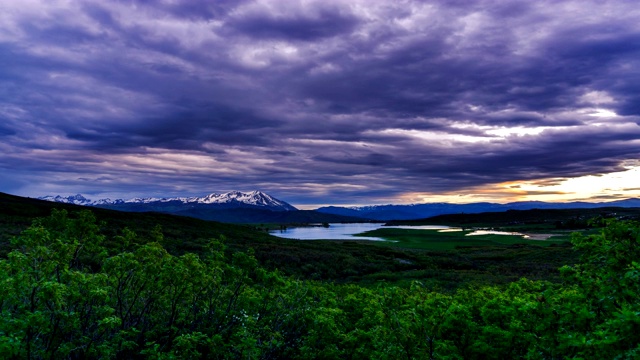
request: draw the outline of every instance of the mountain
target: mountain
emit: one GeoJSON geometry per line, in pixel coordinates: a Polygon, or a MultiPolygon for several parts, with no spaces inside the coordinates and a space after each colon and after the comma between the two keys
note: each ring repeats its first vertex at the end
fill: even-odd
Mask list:
{"type": "Polygon", "coordinates": [[[379,205],[356,207],[345,207],[329,206],[316,209],[316,211],[330,214],[366,218],[380,221],[421,219],[434,216],[446,214],[497,212],[512,210],[549,209],[585,209],[605,207],[640,207],[640,199],[626,199],[616,201],[600,203],[581,202],[555,203],[534,201],[516,202],[504,204],[492,203],[487,202],[463,204],[433,203],[404,205],[379,205]]]}
{"type": "Polygon", "coordinates": [[[79,194],[72,196],[65,197],[59,196],[47,196],[38,198],[42,200],[80,205],[91,206],[133,211],[149,211],[168,210],[176,208],[184,209],[184,206],[195,206],[206,205],[210,207],[215,207],[219,209],[238,208],[256,208],[265,209],[273,211],[295,211],[297,209],[291,205],[262,192],[258,191],[253,191],[247,193],[236,191],[220,194],[214,193],[201,197],[150,198],[136,198],[125,200],[120,199],[112,200],[107,198],[94,201],[90,200],[79,194]]]}
{"type": "MultiPolygon", "coordinates": [[[[271,244],[276,240],[282,240],[273,237],[263,231],[256,230],[254,226],[241,225],[208,221],[187,217],[161,213],[133,213],[93,207],[89,208],[100,221],[105,221],[105,227],[101,226],[103,232],[114,240],[117,235],[123,234],[115,229],[127,228],[133,231],[142,239],[146,241],[154,241],[152,233],[154,227],[159,224],[162,228],[164,237],[163,246],[172,253],[183,254],[186,252],[202,251],[211,239],[216,239],[223,235],[229,240],[224,244],[236,250],[252,247],[256,248],[264,244],[271,244]]],[[[47,217],[51,214],[53,209],[66,210],[71,218],[75,218],[79,211],[88,208],[85,206],[65,203],[46,201],[30,198],[16,196],[0,192],[0,259],[6,258],[7,253],[15,248],[11,240],[32,224],[35,218],[47,217]]],[[[118,246],[118,241],[106,241],[105,246],[118,246]]]]}
{"type": "Polygon", "coordinates": [[[125,200],[120,199],[114,200],[108,199],[90,200],[79,194],[67,197],[57,196],[46,196],[38,199],[61,203],[96,207],[107,209],[131,212],[154,212],[185,216],[206,220],[230,223],[311,223],[334,222],[360,222],[369,220],[358,217],[354,217],[310,211],[302,211],[285,202],[260,191],[245,192],[234,191],[222,194],[214,193],[201,197],[147,198],[136,198],[125,200]]]}
{"type": "Polygon", "coordinates": [[[46,196],[38,198],[40,200],[45,200],[47,201],[63,203],[79,205],[93,205],[93,202],[80,194],[71,196],[63,197],[59,195],[55,196],[46,196]]]}
{"type": "Polygon", "coordinates": [[[57,196],[46,196],[38,199],[62,203],[97,207],[132,212],[159,212],[193,217],[201,219],[235,223],[265,223],[354,222],[370,220],[384,221],[397,220],[414,220],[446,214],[471,214],[487,212],[500,212],[510,210],[551,209],[585,209],[605,207],[640,207],[640,199],[628,199],[602,203],[580,202],[559,203],[528,201],[503,204],[484,202],[464,204],[434,203],[403,205],[379,205],[355,207],[342,207],[334,206],[322,207],[313,211],[300,211],[290,204],[259,191],[245,192],[234,191],[221,194],[214,193],[200,197],[146,198],[136,198],[125,200],[102,199],[93,201],[79,194],[67,197],[57,196]]]}

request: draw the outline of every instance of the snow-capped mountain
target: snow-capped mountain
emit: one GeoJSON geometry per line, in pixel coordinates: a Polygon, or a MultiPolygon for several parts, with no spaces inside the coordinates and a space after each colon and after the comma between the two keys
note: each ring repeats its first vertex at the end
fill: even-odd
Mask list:
{"type": "Polygon", "coordinates": [[[42,200],[80,205],[106,207],[117,209],[123,207],[141,205],[149,205],[144,207],[144,211],[153,211],[155,206],[163,208],[172,207],[183,205],[188,206],[210,205],[217,207],[229,208],[252,207],[275,211],[294,211],[298,209],[285,202],[260,191],[245,192],[235,191],[221,194],[214,193],[201,197],[150,198],[135,198],[124,200],[120,199],[112,200],[108,198],[92,201],[79,194],[72,196],[65,197],[59,196],[48,196],[38,198],[42,200]]]}
{"type": "Polygon", "coordinates": [[[76,194],[76,195],[65,197],[59,195],[53,196],[45,196],[37,199],[43,200],[62,203],[66,203],[80,205],[93,205],[93,202],[80,194],[76,194]]]}
{"type": "Polygon", "coordinates": [[[72,196],[46,196],[38,199],[62,203],[89,206],[98,208],[130,212],[153,212],[197,218],[203,220],[230,223],[259,224],[272,223],[284,224],[297,223],[315,223],[352,222],[367,221],[365,219],[322,213],[310,210],[299,210],[285,202],[260,191],[243,192],[237,191],[232,191],[227,193],[215,193],[200,197],[143,198],[121,199],[113,200],[109,199],[91,200],[79,194],[72,196]]]}
{"type": "Polygon", "coordinates": [[[233,191],[222,194],[215,194],[215,193],[199,198],[187,198],[184,202],[188,203],[211,204],[227,204],[237,202],[262,207],[280,208],[288,211],[293,210],[297,210],[296,208],[285,202],[274,198],[268,194],[258,191],[254,191],[247,193],[237,191],[233,191]]]}

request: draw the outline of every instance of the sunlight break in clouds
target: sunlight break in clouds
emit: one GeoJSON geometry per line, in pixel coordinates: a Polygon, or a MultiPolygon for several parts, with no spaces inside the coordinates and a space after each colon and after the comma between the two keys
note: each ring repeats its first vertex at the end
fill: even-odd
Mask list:
{"type": "Polygon", "coordinates": [[[413,193],[405,194],[400,197],[404,203],[438,202],[461,203],[481,202],[485,201],[502,203],[520,201],[537,201],[556,202],[589,201],[605,202],[635,197],[640,197],[640,187],[637,182],[640,177],[640,165],[630,166],[627,170],[600,175],[590,175],[566,179],[552,179],[552,181],[515,181],[478,188],[465,189],[462,195],[454,193],[445,194],[413,193]]]}

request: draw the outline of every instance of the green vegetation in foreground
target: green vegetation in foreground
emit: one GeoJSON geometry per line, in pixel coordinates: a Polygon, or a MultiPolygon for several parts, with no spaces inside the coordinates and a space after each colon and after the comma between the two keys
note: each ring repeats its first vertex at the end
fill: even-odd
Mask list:
{"type": "Polygon", "coordinates": [[[506,246],[520,244],[536,246],[562,245],[567,241],[545,240],[528,240],[516,235],[482,235],[464,236],[474,231],[470,230],[460,231],[451,231],[441,232],[436,230],[389,228],[382,228],[361,233],[355,236],[364,236],[379,237],[390,241],[381,243],[390,246],[415,249],[436,250],[452,250],[458,247],[501,246],[506,246]]]}
{"type": "MultiPolygon", "coordinates": [[[[380,283],[408,286],[413,281],[419,281],[427,287],[449,291],[470,286],[504,284],[515,281],[522,277],[539,280],[546,280],[557,283],[561,281],[558,267],[574,264],[580,255],[569,246],[550,247],[528,246],[505,246],[465,248],[452,251],[429,251],[386,246],[378,242],[364,241],[306,241],[288,240],[272,236],[263,231],[257,231],[255,226],[228,224],[158,213],[131,213],[102,209],[92,208],[100,233],[105,236],[104,246],[110,256],[122,250],[121,238],[132,232],[137,235],[129,241],[136,246],[158,241],[158,235],[163,234],[160,243],[170,255],[179,256],[187,253],[204,254],[211,239],[225,238],[225,257],[230,260],[235,253],[252,251],[260,266],[271,271],[276,269],[284,275],[296,278],[341,283],[352,283],[375,288],[380,283]]],[[[66,211],[70,219],[77,219],[88,208],[0,194],[0,258],[5,258],[13,248],[10,240],[29,227],[35,217],[48,217],[56,207],[66,211]]]]}
{"type": "MultiPolygon", "coordinates": [[[[371,288],[356,285],[295,279],[262,267],[251,251],[226,253],[224,238],[208,239],[199,253],[171,254],[161,244],[166,240],[159,226],[148,230],[154,241],[148,242],[129,229],[109,229],[114,236],[103,234],[103,226],[89,210],[71,216],[65,211],[54,211],[50,217],[39,219],[11,241],[8,256],[0,260],[0,359],[399,359],[636,359],[640,357],[640,228],[639,222],[606,220],[599,234],[589,236],[575,235],[572,244],[583,253],[578,263],[562,267],[562,284],[522,279],[503,286],[477,285],[449,292],[435,291],[418,280],[402,287],[384,283],[371,288]]],[[[541,253],[523,245],[515,245],[492,254],[498,247],[481,247],[489,259],[498,256],[513,260],[519,257],[518,249],[527,248],[535,258],[541,253]]],[[[475,261],[483,260],[471,247],[447,254],[467,259],[467,250],[477,255],[475,261]]],[[[377,251],[392,250],[377,245],[377,251]]]]}

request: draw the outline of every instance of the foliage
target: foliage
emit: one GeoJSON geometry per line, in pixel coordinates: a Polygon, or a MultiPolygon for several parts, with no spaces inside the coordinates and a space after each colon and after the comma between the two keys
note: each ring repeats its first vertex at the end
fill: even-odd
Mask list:
{"type": "Polygon", "coordinates": [[[171,254],[162,244],[166,237],[160,227],[151,227],[156,241],[143,241],[131,230],[121,230],[111,237],[102,233],[103,226],[89,211],[71,216],[64,209],[37,221],[13,240],[13,250],[0,263],[0,359],[178,359],[193,358],[216,359],[346,359],[511,359],[608,358],[631,359],[640,357],[640,225],[629,221],[607,221],[598,235],[576,235],[573,241],[582,254],[579,263],[563,268],[564,284],[522,279],[503,285],[475,285],[443,293],[427,282],[413,281],[408,287],[382,283],[374,287],[309,280],[296,280],[277,271],[264,269],[252,251],[228,253],[225,237],[210,238],[199,253],[171,254]],[[121,241],[120,249],[106,245],[121,241]]]}
{"type": "Polygon", "coordinates": [[[637,222],[608,220],[600,235],[584,236],[576,235],[573,241],[576,247],[583,252],[580,263],[573,267],[566,267],[562,269],[580,289],[579,308],[590,321],[583,328],[569,330],[565,335],[576,354],[582,357],[609,357],[613,354],[617,354],[619,358],[640,358],[640,226],[637,222]]]}
{"type": "MultiPolygon", "coordinates": [[[[96,208],[92,208],[108,257],[124,251],[131,251],[137,246],[151,242],[159,242],[171,255],[178,256],[188,253],[202,254],[206,249],[210,239],[225,237],[225,256],[230,260],[233,253],[252,250],[261,267],[272,271],[278,269],[283,275],[295,278],[358,284],[376,287],[381,282],[407,286],[415,279],[431,287],[449,291],[475,284],[506,284],[522,277],[560,282],[559,266],[573,264],[577,259],[577,253],[565,246],[550,247],[505,245],[459,248],[455,250],[417,251],[407,247],[389,247],[379,242],[361,241],[300,241],[283,239],[271,236],[264,231],[256,231],[255,226],[245,226],[219,223],[159,213],[128,213],[96,208]]],[[[68,219],[75,219],[84,207],[16,197],[0,193],[0,258],[5,258],[12,249],[9,239],[16,236],[30,226],[34,217],[49,215],[53,208],[58,207],[68,211],[68,219]]],[[[91,259],[86,255],[78,261],[96,268],[101,259],[91,259]]],[[[461,239],[451,238],[455,243],[461,239]]]]}

